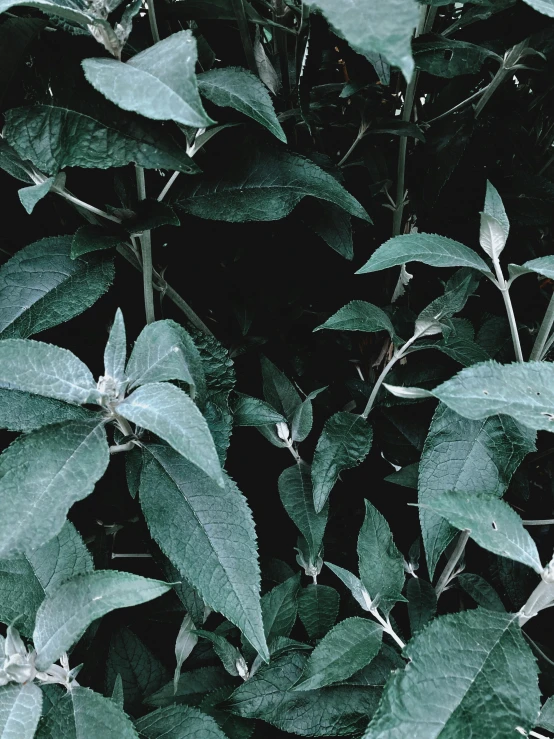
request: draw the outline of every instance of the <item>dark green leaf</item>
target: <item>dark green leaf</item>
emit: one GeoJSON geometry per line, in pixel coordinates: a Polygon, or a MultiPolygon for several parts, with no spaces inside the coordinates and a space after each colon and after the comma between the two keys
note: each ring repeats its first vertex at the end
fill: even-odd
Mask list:
{"type": "Polygon", "coordinates": [[[301,216],[305,224],[319,236],[334,250],[346,259],[352,260],[354,255],[352,231],[352,220],[350,214],[338,207],[323,201],[310,198],[303,200],[301,216]]]}
{"type": "Polygon", "coordinates": [[[494,588],[479,575],[467,573],[461,573],[457,578],[457,582],[464,591],[471,596],[477,605],[489,610],[505,612],[505,608],[500,598],[494,588]]]}
{"type": "Polygon", "coordinates": [[[233,682],[221,666],[217,667],[206,667],[181,674],[176,691],[175,692],[173,680],[145,700],[145,704],[156,707],[164,707],[175,703],[179,704],[188,703],[195,706],[200,700],[203,695],[227,686],[233,682]]]}
{"type": "Polygon", "coordinates": [[[74,235],[71,242],[71,250],[70,254],[72,260],[89,253],[107,249],[113,249],[122,243],[122,239],[108,232],[104,228],[97,226],[87,225],[79,228],[74,235]]]}
{"type": "Polygon", "coordinates": [[[264,396],[267,402],[287,419],[291,424],[295,413],[302,401],[300,395],[290,380],[269,360],[262,355],[261,362],[263,381],[263,390],[264,396]]]}
{"type": "Polygon", "coordinates": [[[279,478],[278,485],[281,501],[288,514],[306,540],[309,549],[311,561],[315,563],[320,553],[328,516],[329,504],[325,503],[321,511],[317,514],[314,507],[314,499],[310,469],[304,465],[295,465],[283,471],[279,478]]]}
{"type": "Polygon", "coordinates": [[[313,330],[318,331],[324,329],[347,331],[359,331],[370,332],[387,331],[392,338],[396,338],[396,333],[388,315],[381,309],[365,301],[355,300],[347,304],[320,326],[313,330]]]}
{"type": "Polygon", "coordinates": [[[313,640],[320,639],[331,630],[337,618],[340,600],[338,592],[332,587],[316,584],[312,584],[300,590],[298,596],[298,615],[308,634],[309,638],[313,640]]]}
{"type": "Polygon", "coordinates": [[[300,586],[300,572],[277,585],[270,591],[264,595],[261,602],[264,627],[266,638],[268,642],[278,636],[288,637],[296,621],[297,613],[297,593],[300,586]]]}
{"type": "Polygon", "coordinates": [[[220,659],[224,667],[228,674],[235,677],[239,676],[239,665],[244,664],[244,659],[238,649],[228,642],[226,638],[219,634],[201,629],[199,629],[194,632],[198,637],[206,638],[212,645],[215,652],[220,659]]]}
{"type": "Polygon", "coordinates": [[[437,36],[431,40],[417,41],[414,47],[414,60],[418,68],[433,75],[446,78],[451,78],[461,75],[478,73],[487,58],[495,57],[498,61],[498,57],[486,48],[471,43],[437,36]]]}
{"type": "Polygon", "coordinates": [[[286,421],[284,416],[267,403],[261,400],[240,393],[236,393],[232,404],[233,422],[234,426],[263,426],[271,424],[275,424],[286,421]]]}
{"type": "MultiPolygon", "coordinates": [[[[45,20],[35,18],[5,17],[0,25],[0,103],[13,77],[29,52],[30,47],[37,36],[44,28],[46,24],[45,20]]],[[[0,151],[0,163],[3,156],[0,151]]]]}
{"type": "Polygon", "coordinates": [[[186,737],[202,739],[227,739],[213,718],[194,708],[187,706],[171,706],[156,711],[140,718],[135,725],[139,735],[145,739],[182,739],[186,737]]]}
{"type": "Polygon", "coordinates": [[[432,620],[436,613],[437,601],[435,590],[429,582],[420,578],[415,577],[411,577],[408,582],[406,594],[408,601],[408,612],[412,637],[414,636],[432,620]]]}

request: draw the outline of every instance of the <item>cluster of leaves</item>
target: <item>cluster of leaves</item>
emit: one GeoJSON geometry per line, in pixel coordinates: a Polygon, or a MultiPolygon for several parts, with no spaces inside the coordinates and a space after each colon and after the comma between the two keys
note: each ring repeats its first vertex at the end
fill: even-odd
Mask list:
{"type": "Polygon", "coordinates": [[[554,259],[552,252],[554,4],[553,0],[352,0],[165,0],[0,0],[0,170],[6,184],[4,262],[0,270],[0,423],[6,442],[0,457],[0,694],[0,739],[153,738],[244,739],[274,736],[362,736],[366,739],[537,736],[554,729],[554,643],[544,624],[554,603],[553,513],[550,432],[554,431],[554,259]]]}

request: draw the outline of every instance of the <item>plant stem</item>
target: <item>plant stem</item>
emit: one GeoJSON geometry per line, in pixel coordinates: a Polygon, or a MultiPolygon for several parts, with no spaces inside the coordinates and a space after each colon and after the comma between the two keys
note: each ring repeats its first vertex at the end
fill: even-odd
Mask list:
{"type": "MultiPolygon", "coordinates": [[[[145,311],[147,324],[152,324],[155,320],[155,316],[153,292],[153,279],[152,274],[153,270],[151,234],[150,230],[145,230],[140,236],[142,259],[143,282],[145,311]]],[[[138,197],[139,201],[146,200],[146,190],[144,169],[136,165],[136,174],[138,197]]]]}
{"type": "Polygon", "coordinates": [[[554,519],[544,519],[540,520],[523,520],[522,522],[524,526],[537,526],[550,525],[554,524],[554,519]]]}
{"type": "Polygon", "coordinates": [[[231,0],[233,8],[237,21],[243,47],[248,65],[253,73],[258,76],[258,72],[254,52],[252,41],[248,26],[248,21],[245,10],[243,0],[231,0]]]}
{"type": "Polygon", "coordinates": [[[439,579],[435,588],[436,595],[438,599],[450,581],[453,573],[464,551],[466,545],[469,539],[470,533],[469,531],[462,531],[459,536],[456,546],[449,559],[439,579]]]}
{"type": "Polygon", "coordinates": [[[519,624],[521,627],[542,610],[553,605],[554,605],[554,585],[542,579],[541,580],[520,611],[519,624]]]}
{"type": "Polygon", "coordinates": [[[542,357],[545,346],[554,324],[554,293],[553,291],[548,307],[541,325],[530,355],[530,361],[540,361],[542,357]]]}
{"type": "Polygon", "coordinates": [[[66,191],[56,190],[55,193],[77,206],[94,214],[116,223],[121,223],[121,219],[97,208],[77,198],[66,191]]]}
{"type": "Polygon", "coordinates": [[[155,11],[154,0],[147,0],[148,14],[149,21],[151,32],[154,42],[154,43],[158,43],[160,40],[159,30],[158,29],[156,15],[155,11]]]}
{"type": "Polygon", "coordinates": [[[169,190],[181,172],[175,171],[171,176],[166,184],[160,193],[157,199],[160,203],[167,194],[169,190]]]}
{"type": "Polygon", "coordinates": [[[517,362],[524,362],[523,358],[518,330],[512,303],[509,293],[509,288],[503,275],[498,258],[493,259],[494,266],[499,288],[502,294],[505,305],[517,362]]]}
{"type": "Polygon", "coordinates": [[[405,644],[401,638],[397,635],[392,626],[389,619],[384,619],[376,608],[369,611],[379,622],[383,626],[383,630],[393,638],[402,650],[405,646],[405,644]]]}
{"type": "Polygon", "coordinates": [[[344,166],[344,165],[356,148],[359,143],[363,137],[362,128],[352,144],[346,153],[338,163],[337,166],[340,167],[344,166]]]}

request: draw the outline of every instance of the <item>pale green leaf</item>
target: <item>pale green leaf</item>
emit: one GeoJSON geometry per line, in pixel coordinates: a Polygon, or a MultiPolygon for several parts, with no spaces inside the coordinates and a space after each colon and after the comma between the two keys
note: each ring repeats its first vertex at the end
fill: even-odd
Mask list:
{"type": "Polygon", "coordinates": [[[141,718],[135,724],[140,736],[146,739],[227,739],[213,718],[192,707],[186,706],[171,706],[160,709],[141,718]]]}
{"type": "Polygon", "coordinates": [[[314,690],[341,681],[345,680],[364,667],[375,657],[381,648],[382,632],[382,627],[374,621],[356,617],[344,620],[335,626],[318,644],[310,656],[299,682],[294,687],[295,691],[314,690]]]}
{"type": "Polygon", "coordinates": [[[374,605],[368,592],[360,579],[347,570],[331,563],[327,562],[325,563],[331,570],[346,586],[350,591],[353,597],[365,611],[369,611],[374,605]]]}
{"type": "Polygon", "coordinates": [[[357,331],[370,332],[387,331],[391,338],[396,338],[396,333],[388,315],[381,309],[365,301],[355,300],[347,304],[320,326],[313,330],[318,331],[324,329],[347,331],[357,331]]]}
{"type": "Polygon", "coordinates": [[[228,67],[219,69],[213,69],[197,76],[199,93],[215,104],[221,107],[230,107],[235,109],[256,121],[265,127],[281,141],[286,143],[286,136],[277,117],[269,93],[261,81],[253,74],[247,70],[236,67],[228,67]]]}
{"type": "Polygon", "coordinates": [[[244,659],[238,649],[228,642],[226,638],[218,633],[208,631],[201,629],[193,631],[195,635],[208,640],[212,645],[215,652],[220,659],[226,672],[232,676],[239,676],[239,671],[237,665],[244,659]]]}
{"type": "Polygon", "coordinates": [[[261,363],[263,382],[263,391],[265,399],[271,406],[285,417],[290,424],[292,422],[295,412],[302,402],[300,395],[292,383],[281,370],[279,370],[267,357],[261,356],[261,363]]]}
{"type": "Polygon", "coordinates": [[[323,538],[328,518],[329,506],[327,501],[319,513],[315,512],[313,490],[310,469],[305,465],[295,465],[283,471],[279,478],[278,487],[281,501],[287,513],[305,538],[308,545],[311,561],[315,562],[321,551],[323,538]]]}
{"type": "Polygon", "coordinates": [[[172,588],[167,583],[113,570],[103,570],[75,576],[47,595],[37,612],[33,640],[37,655],[36,661],[37,669],[46,670],[75,644],[92,622],[115,609],[128,607],[147,602],[160,596],[172,588]]]}
{"type": "Polygon", "coordinates": [[[498,594],[490,584],[479,575],[464,572],[458,575],[456,582],[478,605],[489,610],[504,612],[506,610],[498,594]]]}
{"type": "Polygon", "coordinates": [[[23,684],[8,684],[0,688],[0,739],[33,739],[41,715],[42,703],[42,692],[36,684],[30,682],[23,684]]]}
{"type": "Polygon", "coordinates": [[[524,0],[526,3],[539,12],[550,17],[554,17],[554,0],[524,0]]]}
{"type": "Polygon", "coordinates": [[[411,634],[413,636],[428,624],[435,615],[437,606],[437,597],[434,588],[429,582],[418,577],[411,577],[408,582],[406,593],[408,601],[408,613],[409,617],[411,634]]]}
{"type": "Polygon", "coordinates": [[[94,24],[95,20],[94,15],[87,11],[86,6],[78,1],[70,0],[0,0],[0,13],[4,13],[14,6],[19,6],[35,8],[47,14],[56,16],[79,24],[86,27],[89,24],[94,24]]]}
{"type": "Polygon", "coordinates": [[[373,436],[372,427],[366,420],[355,414],[346,412],[338,412],[326,422],[316,447],[311,472],[312,477],[315,511],[320,512],[323,508],[341,472],[356,466],[366,457],[370,450],[373,436]]]}
{"type": "Polygon", "coordinates": [[[154,433],[169,444],[184,457],[223,487],[224,483],[221,467],[213,440],[205,420],[195,404],[183,391],[169,383],[152,383],[138,388],[118,406],[118,413],[131,422],[154,433]]]}
{"type": "Polygon", "coordinates": [[[376,272],[413,261],[418,261],[433,267],[466,267],[475,269],[490,277],[493,277],[486,263],[471,249],[458,242],[439,235],[423,233],[412,234],[394,237],[383,244],[374,252],[370,259],[356,274],[376,272]]]}
{"type": "Polygon", "coordinates": [[[404,654],[410,661],[404,670],[394,672],[385,688],[380,705],[365,734],[363,739],[405,739],[409,736],[430,739],[445,737],[491,739],[516,735],[515,727],[520,726],[526,731],[534,726],[540,706],[536,662],[522,635],[515,616],[478,609],[437,618],[405,647],[404,654]]]}
{"type": "Polygon", "coordinates": [[[34,208],[50,191],[55,182],[56,178],[54,177],[50,177],[40,184],[32,185],[19,189],[18,194],[20,201],[28,214],[32,214],[34,208]]]}
{"type": "Polygon", "coordinates": [[[198,638],[197,634],[193,633],[195,625],[191,616],[187,613],[184,617],[182,622],[176,639],[175,648],[176,666],[174,676],[174,692],[177,691],[182,666],[191,653],[198,642],[198,638]]]}
{"type": "Polygon", "coordinates": [[[554,731],[554,697],[552,696],[547,699],[543,705],[537,722],[537,726],[546,729],[550,731],[554,731]]]}
{"type": "Polygon", "coordinates": [[[298,615],[310,639],[320,639],[328,633],[335,623],[338,614],[340,599],[338,592],[334,588],[324,585],[312,584],[298,592],[298,615]]]}
{"type": "Polygon", "coordinates": [[[509,273],[512,281],[516,278],[524,274],[535,273],[540,275],[549,279],[554,279],[554,256],[550,255],[543,257],[537,258],[529,261],[520,266],[512,264],[508,266],[509,273]]]}
{"type": "Polygon", "coordinates": [[[40,547],[60,532],[65,522],[67,513],[72,504],[91,494],[95,484],[105,472],[109,459],[109,451],[103,422],[93,421],[70,421],[45,427],[18,438],[0,456],[0,558],[40,547]]]}
{"type": "Polygon", "coordinates": [[[481,213],[480,234],[480,245],[487,255],[493,259],[498,259],[505,246],[507,238],[503,225],[496,219],[486,213],[481,213]]]}
{"type": "Polygon", "coordinates": [[[114,275],[113,263],[96,259],[74,259],[70,257],[71,237],[63,236],[42,239],[25,247],[18,252],[0,268],[0,333],[3,338],[25,338],[69,320],[83,312],[98,300],[110,286],[114,275]]]}
{"type": "Polygon", "coordinates": [[[232,481],[227,478],[223,490],[193,465],[168,447],[148,445],[151,456],[147,457],[142,471],[140,497],[142,507],[151,534],[167,557],[197,590],[207,605],[220,612],[240,629],[251,643],[265,658],[268,654],[263,631],[259,592],[260,583],[255,534],[251,514],[246,502],[232,481]]]}
{"type": "Polygon", "coordinates": [[[118,384],[123,383],[126,377],[125,372],[125,367],[127,350],[125,326],[122,311],[118,308],[116,312],[104,353],[104,368],[105,376],[113,378],[118,384]]]}
{"type": "Polygon", "coordinates": [[[197,44],[191,30],[175,33],[134,56],[124,63],[115,59],[104,58],[86,59],[81,62],[86,78],[92,86],[120,108],[157,120],[171,120],[186,126],[204,128],[214,123],[205,113],[198,93],[195,71],[197,56],[197,44]]]}
{"type": "Polygon", "coordinates": [[[285,422],[284,416],[267,403],[259,399],[248,396],[241,393],[236,393],[232,405],[233,421],[233,425],[238,426],[252,426],[256,427],[285,422]]]}
{"type": "Polygon", "coordinates": [[[0,389],[0,427],[12,431],[28,432],[57,422],[73,420],[91,420],[98,414],[83,407],[34,394],[13,390],[0,389]]]}
{"type": "Polygon", "coordinates": [[[484,213],[493,218],[499,223],[500,223],[506,237],[509,235],[510,225],[501,196],[491,182],[487,180],[485,202],[484,209],[484,213]]]}

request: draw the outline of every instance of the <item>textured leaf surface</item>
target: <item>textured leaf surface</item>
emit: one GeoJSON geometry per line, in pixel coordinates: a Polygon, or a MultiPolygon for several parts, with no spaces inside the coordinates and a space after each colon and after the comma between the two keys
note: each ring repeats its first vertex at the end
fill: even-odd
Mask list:
{"type": "Polygon", "coordinates": [[[191,31],[186,30],[173,34],[129,59],[126,63],[107,58],[85,59],[82,63],[85,76],[92,86],[111,101],[125,110],[132,111],[156,120],[172,120],[183,125],[198,128],[205,128],[213,123],[203,109],[197,88],[195,69],[197,58],[196,40],[191,31]]]}
{"type": "Polygon", "coordinates": [[[37,669],[46,669],[74,645],[92,622],[115,609],[132,606],[147,602],[162,595],[172,587],[167,583],[113,570],[105,570],[79,575],[67,581],[46,597],[37,613],[33,639],[37,655],[37,669]]]}
{"type": "Polygon", "coordinates": [[[288,637],[296,621],[297,613],[297,594],[300,584],[300,572],[284,581],[263,596],[261,603],[264,628],[267,641],[279,636],[288,637]]]}
{"type": "Polygon", "coordinates": [[[235,399],[232,405],[233,415],[233,422],[235,426],[254,426],[254,427],[280,423],[285,421],[284,416],[267,403],[259,399],[248,396],[241,393],[236,393],[235,399]]]}
{"type": "Polygon", "coordinates": [[[318,644],[310,656],[299,682],[294,687],[295,691],[314,690],[349,678],[356,672],[366,666],[377,654],[381,648],[382,632],[382,627],[375,622],[367,619],[354,617],[345,620],[336,625],[318,644]]]}
{"type": "Polygon", "coordinates": [[[32,214],[35,207],[51,190],[55,182],[55,177],[51,177],[41,183],[18,189],[18,198],[28,214],[32,214]]]}
{"type": "Polygon", "coordinates": [[[511,736],[519,725],[528,731],[535,723],[539,707],[536,661],[522,636],[515,617],[478,609],[472,611],[440,617],[413,639],[404,650],[404,654],[410,661],[404,670],[394,673],[386,686],[381,703],[363,739],[404,739],[408,736],[420,739],[446,737],[490,739],[511,736]]]}
{"type": "Polygon", "coordinates": [[[554,697],[549,697],[545,702],[542,707],[540,715],[537,724],[540,727],[546,729],[550,731],[554,731],[554,697]]]}
{"type": "Polygon", "coordinates": [[[526,3],[539,12],[548,16],[554,17],[554,4],[553,0],[525,0],[526,3]]]}
{"type": "Polygon", "coordinates": [[[148,447],[153,456],[147,457],[142,471],[140,497],[145,517],[153,538],[173,564],[197,590],[208,605],[221,613],[239,628],[254,647],[264,656],[268,656],[263,630],[259,593],[260,581],[254,528],[250,511],[244,499],[232,481],[227,479],[223,490],[205,475],[170,448],[152,445],[148,447]]]}
{"type": "Polygon", "coordinates": [[[24,247],[0,268],[0,333],[3,338],[25,338],[69,320],[91,306],[109,287],[113,279],[113,263],[99,260],[70,259],[71,237],[64,236],[44,239],[24,247]]]}
{"type": "Polygon", "coordinates": [[[452,78],[460,75],[478,73],[487,58],[494,55],[487,49],[475,44],[438,36],[429,41],[418,42],[414,48],[414,59],[417,67],[430,74],[445,78],[452,78]]]}
{"type": "Polygon", "coordinates": [[[320,639],[332,629],[338,614],[340,599],[338,592],[334,588],[324,585],[312,584],[300,590],[298,596],[298,615],[311,640],[320,639]]]}
{"type": "Polygon", "coordinates": [[[207,631],[202,629],[199,629],[194,632],[196,635],[206,639],[212,644],[214,651],[220,659],[227,673],[232,676],[239,676],[238,664],[241,662],[241,652],[234,646],[222,635],[214,632],[207,631]]]}
{"type": "Polygon", "coordinates": [[[367,421],[355,414],[344,412],[339,412],[334,415],[326,422],[316,448],[311,471],[313,484],[314,503],[316,512],[322,510],[339,475],[343,470],[353,468],[362,461],[370,451],[373,435],[372,428],[367,421]]]}
{"type": "Polygon", "coordinates": [[[125,367],[127,351],[126,334],[123,316],[121,311],[118,307],[115,317],[104,352],[104,368],[105,376],[111,377],[115,379],[117,383],[122,383],[125,379],[125,367]]]}
{"type": "Polygon", "coordinates": [[[164,707],[176,703],[188,703],[195,704],[199,701],[202,694],[214,691],[232,684],[230,677],[221,666],[216,667],[207,667],[189,671],[181,674],[176,693],[174,689],[173,680],[145,700],[146,705],[158,707],[164,707]]]}
{"type": "Polygon", "coordinates": [[[175,204],[187,212],[202,218],[232,222],[277,220],[287,216],[304,197],[309,196],[337,205],[352,215],[368,221],[369,217],[358,201],[344,189],[336,179],[309,160],[284,150],[259,146],[232,150],[223,158],[218,158],[217,168],[207,169],[201,177],[187,184],[175,200],[175,204]]]}
{"type": "Polygon", "coordinates": [[[320,552],[328,517],[329,507],[327,502],[319,513],[315,512],[313,490],[310,469],[306,466],[295,465],[283,471],[279,478],[278,487],[282,504],[290,517],[306,540],[313,563],[315,562],[320,552]]]}
{"type": "Polygon", "coordinates": [[[128,420],[151,431],[168,443],[177,451],[222,486],[224,482],[216,449],[206,421],[194,403],[182,390],[168,383],[152,383],[138,388],[128,398],[118,405],[118,413],[128,420]]]}
{"type": "Polygon", "coordinates": [[[356,300],[349,303],[338,311],[325,322],[313,330],[318,331],[324,329],[347,331],[361,331],[368,332],[387,331],[392,338],[396,336],[394,328],[387,314],[379,308],[365,301],[356,300]]]}
{"type": "Polygon", "coordinates": [[[457,583],[465,592],[469,594],[478,605],[489,610],[504,612],[506,610],[499,596],[492,586],[480,576],[472,573],[461,573],[457,578],[457,583]]]}
{"type": "Polygon", "coordinates": [[[554,256],[546,256],[527,261],[522,266],[510,264],[508,268],[510,275],[513,279],[524,274],[533,273],[541,275],[550,279],[554,279],[554,256]]]}
{"type": "Polygon", "coordinates": [[[433,267],[467,267],[476,269],[484,274],[491,275],[489,268],[484,261],[472,250],[460,243],[445,237],[433,234],[420,233],[394,237],[383,244],[375,251],[370,259],[356,274],[361,274],[379,271],[404,264],[413,261],[418,261],[433,267]]]}
{"type": "MultiPolygon", "coordinates": [[[[479,421],[472,421],[462,417],[444,405],[440,403],[431,423],[419,466],[418,497],[419,503],[425,505],[430,504],[444,492],[449,491],[470,494],[486,492],[501,497],[505,491],[513,474],[525,456],[535,450],[535,433],[506,416],[495,416],[479,421]]],[[[426,508],[420,508],[419,512],[423,539],[429,571],[432,577],[439,558],[456,533],[445,519],[426,508]]]]}
{"type": "Polygon", "coordinates": [[[42,692],[37,684],[28,683],[24,684],[9,684],[0,688],[0,739],[33,739],[41,715],[42,703],[42,692]]]}
{"type": "Polygon", "coordinates": [[[109,449],[103,424],[96,421],[69,421],[40,429],[17,439],[0,457],[0,556],[5,557],[39,547],[60,532],[66,519],[66,514],[73,503],[84,498],[91,493],[97,480],[103,475],[109,460],[109,449]]]}
{"type": "Polygon", "coordinates": [[[418,577],[411,577],[408,582],[407,588],[408,608],[408,612],[412,637],[429,623],[428,622],[435,616],[437,605],[437,597],[434,588],[429,582],[418,577]]]}
{"type": "Polygon", "coordinates": [[[0,389],[0,427],[12,431],[29,432],[47,425],[63,421],[76,420],[89,420],[95,416],[94,412],[76,405],[30,393],[13,390],[0,389]]]}
{"type": "Polygon", "coordinates": [[[160,709],[139,719],[135,725],[140,736],[146,739],[180,739],[184,738],[197,739],[227,739],[213,718],[192,707],[186,706],[172,706],[160,709]]]}
{"type": "Polygon", "coordinates": [[[220,69],[214,69],[198,75],[198,88],[201,94],[213,103],[221,107],[231,107],[248,116],[265,127],[281,141],[286,143],[286,136],[276,115],[268,90],[256,76],[247,70],[234,67],[228,67],[220,69]]]}

